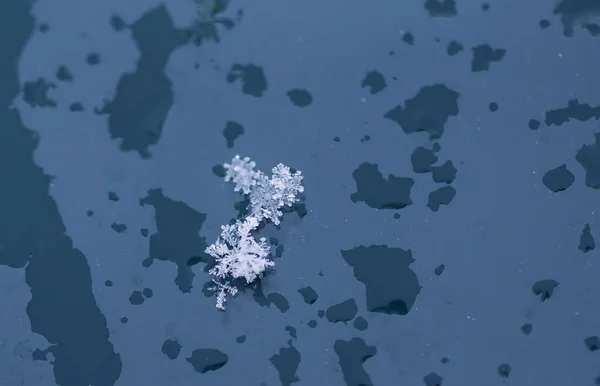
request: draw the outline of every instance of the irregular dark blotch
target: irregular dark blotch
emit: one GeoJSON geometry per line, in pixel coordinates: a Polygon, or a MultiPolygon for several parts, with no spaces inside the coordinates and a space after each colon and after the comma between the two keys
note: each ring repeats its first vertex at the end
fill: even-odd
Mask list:
{"type": "Polygon", "coordinates": [[[222,178],[226,176],[226,170],[223,165],[219,164],[216,165],[212,167],[213,174],[214,174],[218,177],[222,178]]]}
{"type": "Polygon", "coordinates": [[[594,385],[599,386],[600,386],[600,376],[599,376],[597,377],[596,377],[594,381],[594,385]]]}
{"type": "Polygon", "coordinates": [[[161,349],[162,353],[166,355],[169,359],[173,360],[177,358],[179,355],[181,351],[182,345],[176,340],[175,340],[168,339],[163,342],[161,349]]]}
{"type": "Polygon", "coordinates": [[[313,98],[310,92],[304,89],[291,89],[286,94],[292,102],[296,107],[303,108],[308,106],[312,104],[313,98]]]}
{"type": "Polygon", "coordinates": [[[433,211],[436,212],[438,211],[441,205],[449,205],[456,196],[456,190],[451,186],[444,186],[433,191],[429,193],[427,206],[433,211]]]}
{"type": "Polygon", "coordinates": [[[590,23],[586,22],[591,19],[596,15],[600,14],[600,2],[592,0],[588,1],[561,0],[556,6],[553,12],[553,14],[561,16],[561,21],[563,25],[563,31],[564,35],[569,37],[573,35],[574,27],[578,24],[584,26],[590,23]]]}
{"type": "MultiPolygon", "coordinates": [[[[87,385],[114,385],[121,375],[122,363],[111,342],[106,319],[96,303],[88,260],[84,254],[73,246],[54,198],[49,194],[51,178],[34,161],[34,153],[38,145],[38,136],[23,125],[17,109],[8,108],[19,94],[19,81],[17,65],[23,50],[33,33],[35,26],[32,8],[36,2],[12,0],[0,1],[0,33],[3,37],[2,56],[0,75],[0,113],[1,130],[0,153],[3,157],[0,166],[0,180],[4,182],[0,195],[0,265],[15,268],[24,268],[25,281],[30,291],[30,298],[26,310],[32,334],[40,334],[52,345],[46,351],[52,353],[54,381],[42,382],[66,386],[87,385]]],[[[47,26],[40,25],[40,30],[47,30],[47,26]]],[[[6,363],[0,363],[0,368],[6,368],[6,363]]]]}
{"type": "Polygon", "coordinates": [[[437,374],[433,372],[422,378],[426,386],[441,386],[442,384],[443,378],[437,374]]]}
{"type": "Polygon", "coordinates": [[[193,367],[195,371],[202,374],[210,371],[214,371],[219,369],[226,365],[228,361],[228,355],[219,350],[215,349],[197,349],[192,352],[191,357],[185,359],[190,363],[193,367]]]}
{"type": "Polygon", "coordinates": [[[32,359],[36,361],[48,361],[48,359],[47,354],[50,353],[50,349],[42,350],[39,349],[35,349],[32,353],[32,359]]]}
{"type": "Polygon", "coordinates": [[[559,284],[557,281],[550,279],[538,281],[532,286],[532,290],[535,295],[540,295],[540,297],[542,302],[548,299],[550,299],[553,294],[554,290],[559,284]]]}
{"type": "Polygon", "coordinates": [[[92,65],[96,65],[100,63],[100,55],[94,51],[86,56],[86,60],[87,64],[92,65]]]}
{"type": "Polygon", "coordinates": [[[532,331],[533,327],[531,323],[527,323],[521,326],[521,331],[526,335],[530,335],[532,331]]]}
{"type": "Polygon", "coordinates": [[[227,80],[230,84],[239,80],[242,82],[242,91],[244,94],[256,97],[262,97],[268,86],[263,67],[252,64],[233,64],[227,76],[227,80]]]}
{"type": "Polygon", "coordinates": [[[327,310],[325,315],[329,322],[335,323],[339,322],[343,322],[345,323],[353,319],[356,315],[358,311],[358,308],[355,300],[351,298],[341,303],[334,305],[330,306],[327,310]]]}
{"type": "Polygon", "coordinates": [[[455,180],[457,171],[452,162],[453,161],[446,161],[445,163],[439,166],[435,166],[431,167],[432,177],[433,181],[437,183],[443,183],[450,184],[455,180]]]}
{"type": "Polygon", "coordinates": [[[156,232],[150,236],[149,258],[165,261],[171,261],[177,265],[177,274],[175,282],[182,293],[191,291],[194,275],[191,268],[187,263],[192,256],[200,256],[208,265],[214,261],[210,256],[204,253],[207,245],[205,238],[200,236],[199,233],[206,218],[206,214],[198,212],[181,201],[176,201],[164,196],[161,189],[150,189],[147,197],[140,200],[140,205],[152,205],[155,210],[156,232]]]}
{"type": "Polygon", "coordinates": [[[483,3],[482,5],[482,9],[484,12],[489,10],[490,6],[489,3],[483,3]]]}
{"type": "Polygon", "coordinates": [[[582,23],[582,27],[590,33],[590,35],[591,35],[595,37],[600,36],[600,24],[594,23],[584,23],[583,25],[582,23]]]}
{"type": "Polygon", "coordinates": [[[240,9],[237,13],[235,19],[230,18],[222,15],[227,9],[230,3],[228,0],[218,0],[209,2],[201,1],[195,1],[196,9],[196,16],[192,26],[186,31],[196,46],[201,46],[205,41],[220,42],[221,40],[218,28],[219,25],[230,31],[242,18],[244,12],[240,9]]]}
{"type": "Polygon", "coordinates": [[[53,108],[57,106],[56,102],[48,97],[47,94],[50,89],[56,88],[56,84],[49,82],[43,78],[39,78],[35,81],[26,82],[23,86],[23,99],[29,106],[33,107],[37,107],[46,108],[46,107],[53,108]]]}
{"type": "Polygon", "coordinates": [[[124,224],[113,223],[112,222],[111,227],[114,231],[118,233],[122,233],[126,231],[127,230],[127,226],[124,224]]]}
{"type": "Polygon", "coordinates": [[[153,290],[149,288],[144,288],[142,292],[145,298],[152,298],[153,296],[153,290]]]}
{"type": "Polygon", "coordinates": [[[65,82],[69,82],[73,81],[73,76],[69,69],[66,65],[61,65],[57,70],[56,74],[56,78],[61,81],[65,82]]]}
{"type": "Polygon", "coordinates": [[[406,251],[399,248],[393,248],[383,245],[372,245],[368,247],[361,246],[348,250],[341,250],[343,258],[353,269],[355,278],[365,285],[366,293],[366,302],[368,311],[389,314],[406,315],[412,307],[421,289],[416,274],[408,266],[414,262],[411,250],[406,251]]]}
{"type": "Polygon", "coordinates": [[[590,145],[583,145],[578,151],[575,158],[578,163],[582,166],[585,172],[585,185],[594,189],[600,189],[600,133],[595,134],[595,143],[590,145]]]}
{"type": "Polygon", "coordinates": [[[511,370],[511,366],[507,364],[501,364],[498,368],[498,372],[500,376],[504,378],[508,378],[510,374],[511,370]]]}
{"type": "Polygon", "coordinates": [[[341,140],[339,136],[335,136],[337,137],[334,137],[334,141],[337,142],[341,142],[341,140]]]}
{"type": "Polygon", "coordinates": [[[106,287],[110,287],[113,286],[113,282],[110,280],[106,280],[104,284],[105,284],[106,287]]]}
{"type": "Polygon", "coordinates": [[[396,220],[401,218],[401,215],[398,213],[394,213],[393,218],[396,219],[396,220]]]}
{"type": "Polygon", "coordinates": [[[94,212],[92,210],[88,210],[86,213],[88,217],[90,217],[94,215],[94,212]]]}
{"type": "Polygon", "coordinates": [[[593,352],[599,350],[600,348],[600,338],[597,337],[599,336],[590,336],[584,340],[584,342],[589,351],[593,352]]]}
{"type": "Polygon", "coordinates": [[[122,31],[127,28],[127,24],[126,23],[119,15],[112,15],[109,20],[110,25],[112,26],[114,30],[118,32],[122,31]]]}
{"type": "Polygon", "coordinates": [[[49,31],[49,25],[46,23],[41,23],[38,28],[38,29],[41,33],[45,33],[49,31]]]}
{"type": "Polygon", "coordinates": [[[419,146],[412,151],[411,158],[412,168],[415,173],[426,173],[431,171],[431,166],[438,161],[438,157],[436,156],[435,151],[421,146],[419,146]]]}
{"type": "Polygon", "coordinates": [[[377,349],[373,346],[368,346],[362,338],[352,338],[350,341],[338,340],[334,343],[334,350],[337,354],[345,383],[349,386],[373,386],[369,374],[364,370],[363,366],[366,361],[377,353],[377,349]]]}
{"type": "MultiPolygon", "coordinates": [[[[385,78],[383,74],[376,70],[370,70],[365,76],[362,81],[361,86],[363,88],[368,87],[370,94],[376,94],[382,91],[387,87],[387,83],[385,78]]],[[[335,137],[338,138],[337,142],[339,142],[339,137],[335,137]]]]}
{"type": "Polygon", "coordinates": [[[144,303],[145,299],[143,296],[141,291],[136,290],[134,291],[133,291],[129,298],[129,300],[130,304],[135,305],[140,305],[144,303]]]}
{"type": "Polygon", "coordinates": [[[585,253],[586,253],[595,249],[595,241],[592,234],[591,233],[591,228],[589,224],[586,224],[580,236],[580,242],[578,248],[580,250],[585,253]]]}
{"type": "Polygon", "coordinates": [[[297,331],[294,327],[287,325],[289,326],[285,326],[285,331],[287,331],[293,339],[297,339],[297,331]]]}
{"type": "Polygon", "coordinates": [[[310,304],[314,304],[318,299],[318,294],[312,287],[308,286],[300,289],[298,291],[303,298],[305,303],[310,304]]]}
{"type": "Polygon", "coordinates": [[[539,120],[534,119],[530,119],[529,123],[528,121],[528,126],[530,130],[538,130],[541,124],[539,120]]]}
{"type": "Polygon", "coordinates": [[[296,376],[296,373],[301,360],[301,354],[294,346],[286,347],[280,348],[279,353],[270,357],[269,360],[277,370],[282,386],[288,386],[301,380],[296,376]]]}
{"type": "Polygon", "coordinates": [[[310,320],[307,324],[308,327],[311,328],[316,328],[317,326],[317,322],[314,320],[310,320]]]}
{"type": "Polygon", "coordinates": [[[325,311],[323,310],[319,310],[317,311],[317,315],[319,318],[323,318],[325,315],[325,311]]]}
{"type": "Polygon", "coordinates": [[[367,329],[368,328],[368,324],[367,320],[363,317],[362,316],[358,316],[353,322],[353,327],[360,331],[363,331],[367,329]]]}
{"type": "Polygon", "coordinates": [[[153,259],[149,257],[148,257],[142,260],[142,266],[146,268],[150,267],[152,265],[153,261],[153,259]]]}
{"type": "Polygon", "coordinates": [[[440,360],[442,364],[446,364],[449,363],[450,360],[448,359],[450,358],[444,357],[442,358],[440,359],[442,360],[440,360]]]}
{"type": "Polygon", "coordinates": [[[459,111],[458,100],[460,94],[450,89],[445,84],[437,84],[423,87],[414,98],[406,99],[403,107],[398,105],[383,116],[399,124],[406,134],[425,131],[432,139],[440,138],[443,134],[445,124],[450,117],[458,115],[459,111]]]}
{"type": "Polygon", "coordinates": [[[108,199],[111,201],[116,202],[120,200],[120,199],[117,193],[112,191],[109,191],[108,194],[108,199]]]}
{"type": "Polygon", "coordinates": [[[401,209],[413,203],[410,197],[412,187],[414,184],[414,180],[410,178],[398,177],[390,174],[386,180],[378,168],[379,165],[363,162],[352,174],[357,186],[357,191],[351,194],[351,199],[354,203],[363,202],[370,207],[378,209],[401,209]]]}
{"type": "Polygon", "coordinates": [[[434,273],[438,276],[439,276],[444,272],[445,266],[444,264],[441,264],[434,269],[434,273]]]}
{"type": "Polygon", "coordinates": [[[447,49],[447,54],[450,56],[454,56],[456,55],[464,49],[464,47],[460,42],[453,40],[448,44],[447,49]]]}
{"type": "Polygon", "coordinates": [[[149,234],[149,230],[146,228],[142,228],[140,229],[140,233],[143,237],[147,237],[149,234]]]}
{"type": "Polygon", "coordinates": [[[80,102],[74,102],[69,105],[69,110],[72,112],[80,112],[84,111],[84,107],[82,103],[80,102]]]}
{"type": "Polygon", "coordinates": [[[593,107],[586,103],[580,103],[577,98],[569,100],[567,107],[549,110],[545,114],[545,124],[548,126],[554,125],[559,126],[570,121],[572,119],[582,122],[595,118],[596,120],[600,119],[600,105],[593,107]]]}
{"type": "Polygon", "coordinates": [[[542,179],[543,184],[552,192],[557,193],[565,190],[571,186],[574,183],[575,179],[574,175],[568,170],[566,164],[564,164],[554,169],[552,169],[545,173],[542,179]]]}
{"type": "Polygon", "coordinates": [[[456,4],[455,0],[426,0],[425,7],[431,17],[452,17],[457,15],[457,11],[456,4]]]}
{"type": "Polygon", "coordinates": [[[550,27],[551,24],[549,20],[547,19],[543,19],[539,21],[539,24],[540,28],[545,29],[549,27],[550,27]]]}
{"type": "Polygon", "coordinates": [[[128,318],[126,317],[122,317],[121,319],[120,317],[120,322],[124,324],[128,323],[128,318]]]}
{"type": "Polygon", "coordinates": [[[360,141],[363,142],[369,141],[371,138],[371,136],[367,134],[367,136],[366,134],[363,138],[362,137],[360,141]]]}
{"type": "Polygon", "coordinates": [[[267,299],[273,304],[283,313],[287,312],[289,309],[289,303],[287,299],[282,295],[276,292],[274,292],[267,295],[267,299]]]}
{"type": "Polygon", "coordinates": [[[244,133],[244,126],[234,121],[228,121],[223,131],[223,136],[225,137],[228,148],[233,148],[234,142],[236,139],[244,133]]]}
{"type": "Polygon", "coordinates": [[[482,44],[472,48],[473,56],[471,64],[471,68],[472,72],[488,71],[491,63],[495,62],[499,62],[505,57],[506,53],[506,49],[493,49],[490,45],[486,44],[482,44]]]}
{"type": "Polygon", "coordinates": [[[164,123],[173,103],[173,95],[172,84],[165,72],[165,66],[172,52],[187,41],[185,33],[175,28],[167,10],[164,5],[160,5],[145,14],[131,26],[132,36],[140,52],[140,55],[135,72],[123,75],[118,82],[114,99],[106,103],[102,109],[97,110],[97,114],[108,114],[108,126],[111,139],[122,139],[120,146],[121,151],[136,151],[143,159],[150,158],[149,146],[157,144],[161,137],[164,123]]]}
{"type": "Polygon", "coordinates": [[[236,342],[239,344],[243,344],[246,340],[246,335],[241,335],[236,338],[236,342]]]}
{"type": "Polygon", "coordinates": [[[489,109],[492,113],[493,112],[497,111],[499,107],[497,103],[495,102],[491,102],[489,105],[489,109]]]}
{"type": "Polygon", "coordinates": [[[414,45],[414,41],[415,41],[413,34],[409,32],[407,32],[403,34],[402,41],[408,44],[409,45],[414,45]]]}
{"type": "Polygon", "coordinates": [[[275,248],[275,252],[273,256],[274,258],[278,258],[282,256],[283,255],[284,247],[283,245],[279,245],[275,248]]]}

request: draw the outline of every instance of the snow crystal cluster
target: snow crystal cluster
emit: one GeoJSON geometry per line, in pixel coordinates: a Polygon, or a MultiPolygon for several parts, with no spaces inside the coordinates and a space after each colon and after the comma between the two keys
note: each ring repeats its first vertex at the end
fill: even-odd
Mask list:
{"type": "Polygon", "coordinates": [[[247,157],[241,158],[236,155],[229,164],[224,164],[226,171],[225,181],[233,181],[235,185],[234,191],[242,193],[250,199],[250,214],[242,220],[237,220],[234,224],[221,226],[222,232],[216,242],[208,247],[205,252],[215,258],[215,266],[208,272],[214,276],[212,290],[217,291],[217,307],[224,310],[227,294],[234,295],[239,291],[234,282],[242,278],[249,285],[275,263],[269,258],[270,248],[265,238],[261,238],[257,241],[251,233],[256,230],[262,221],[270,221],[278,225],[283,214],[281,210],[284,206],[291,206],[298,201],[298,194],[303,192],[305,188],[301,184],[303,177],[300,171],[292,173],[288,167],[280,163],[272,169],[272,176],[268,177],[260,171],[255,170],[256,164],[247,157]]]}

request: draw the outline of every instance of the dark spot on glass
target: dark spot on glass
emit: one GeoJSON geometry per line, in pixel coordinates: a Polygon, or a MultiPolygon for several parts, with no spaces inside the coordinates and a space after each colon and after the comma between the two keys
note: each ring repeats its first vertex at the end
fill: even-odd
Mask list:
{"type": "Polygon", "coordinates": [[[584,342],[589,351],[593,352],[599,350],[600,348],[600,338],[597,337],[599,336],[590,336],[584,340],[584,342]]]}
{"type": "Polygon", "coordinates": [[[489,3],[483,3],[481,7],[483,11],[488,11],[490,7],[489,3]]]}
{"type": "Polygon", "coordinates": [[[300,289],[298,291],[303,298],[304,302],[307,304],[314,304],[318,299],[318,294],[312,287],[308,286],[300,289]]]}
{"type": "Polygon", "coordinates": [[[534,294],[540,296],[542,302],[548,299],[550,299],[553,294],[554,290],[559,284],[556,280],[548,279],[546,280],[542,280],[538,281],[532,286],[532,290],[534,294]]]}
{"type": "Polygon", "coordinates": [[[227,146],[229,148],[233,148],[235,140],[244,133],[244,126],[237,122],[233,121],[228,121],[223,131],[223,136],[225,137],[227,146]]]}
{"type": "Polygon", "coordinates": [[[110,280],[106,280],[104,284],[105,284],[106,287],[110,287],[113,286],[113,282],[110,280]]]}
{"type": "Polygon", "coordinates": [[[94,214],[95,213],[91,210],[88,210],[86,213],[88,217],[92,217],[94,214]]]}
{"type": "Polygon", "coordinates": [[[219,164],[214,166],[213,165],[212,171],[216,176],[222,178],[226,176],[226,170],[223,165],[219,164]]]}
{"type": "Polygon", "coordinates": [[[506,49],[493,49],[490,45],[486,44],[482,44],[472,48],[473,56],[471,64],[471,71],[474,72],[489,71],[491,63],[495,62],[499,62],[505,57],[506,53],[506,49]]]}
{"type": "Polygon", "coordinates": [[[441,386],[442,384],[443,378],[437,374],[433,372],[427,375],[423,378],[424,384],[427,386],[441,386]]]}
{"type": "Polygon", "coordinates": [[[401,218],[401,215],[398,213],[394,213],[393,218],[396,219],[396,220],[401,218]]]}
{"type": "Polygon", "coordinates": [[[577,98],[569,100],[567,107],[549,110],[545,114],[545,124],[549,126],[553,125],[560,126],[568,122],[572,119],[580,122],[584,122],[594,118],[597,120],[600,119],[600,105],[593,107],[586,103],[580,103],[577,98]]]}
{"type": "Polygon", "coordinates": [[[580,242],[578,248],[581,251],[585,253],[589,252],[595,249],[595,240],[593,237],[589,223],[584,226],[581,236],[580,234],[580,242]]]}
{"type": "Polygon", "coordinates": [[[521,326],[521,331],[526,335],[530,335],[532,331],[533,327],[531,323],[526,323],[521,326]]]}
{"type": "Polygon", "coordinates": [[[530,119],[529,123],[528,124],[529,129],[534,130],[538,130],[541,124],[540,121],[539,121],[535,119],[530,119]]]}
{"type": "Polygon", "coordinates": [[[308,327],[311,328],[316,328],[317,326],[317,322],[314,320],[310,320],[307,324],[308,327]]]}
{"type": "Polygon", "coordinates": [[[420,89],[416,96],[405,100],[404,106],[398,105],[391,110],[385,113],[384,117],[397,123],[402,129],[407,134],[418,132],[427,132],[432,140],[440,138],[443,134],[445,125],[449,118],[453,116],[457,116],[459,112],[458,101],[460,94],[450,89],[443,84],[436,84],[431,86],[426,86],[420,89]]]}
{"type": "Polygon", "coordinates": [[[387,180],[378,169],[378,165],[365,162],[364,161],[352,174],[357,186],[356,192],[351,194],[351,199],[354,203],[363,202],[371,208],[380,209],[401,209],[413,203],[410,197],[412,187],[415,181],[411,178],[399,177],[389,174],[387,180]]]}
{"type": "Polygon", "coordinates": [[[454,56],[456,55],[464,49],[464,47],[460,42],[453,40],[448,44],[447,49],[447,54],[450,56],[454,56]]]}
{"type": "Polygon", "coordinates": [[[576,154],[575,159],[583,168],[585,172],[585,185],[594,189],[600,189],[600,133],[596,133],[595,138],[595,143],[590,145],[583,145],[576,154]]]}
{"type": "Polygon", "coordinates": [[[500,376],[504,378],[508,378],[512,369],[511,370],[511,366],[507,364],[501,364],[498,368],[498,372],[500,376]]]}
{"type": "Polygon", "coordinates": [[[339,136],[335,136],[337,137],[334,137],[334,141],[336,142],[340,142],[341,140],[339,136]]]}
{"type": "Polygon", "coordinates": [[[431,18],[432,17],[452,17],[457,15],[457,11],[456,4],[455,0],[426,0],[425,7],[431,18]]]}
{"type": "Polygon", "coordinates": [[[354,277],[365,285],[367,311],[392,315],[406,315],[412,307],[421,289],[416,274],[408,266],[414,262],[411,251],[398,248],[393,248],[383,245],[372,245],[368,247],[359,246],[349,250],[341,250],[342,256],[348,265],[353,267],[354,277]]]}
{"type": "Polygon", "coordinates": [[[69,110],[72,112],[80,112],[84,111],[84,107],[82,103],[80,102],[74,102],[69,105],[69,110]]]}
{"type": "Polygon", "coordinates": [[[127,25],[123,19],[118,15],[112,15],[110,18],[109,22],[115,31],[119,32],[124,30],[127,26],[127,25]]]}
{"type": "Polygon", "coordinates": [[[325,311],[323,310],[319,310],[317,311],[317,315],[319,318],[323,318],[325,315],[325,311]]]}
{"type": "Polygon", "coordinates": [[[153,296],[153,290],[149,288],[144,288],[142,292],[145,298],[152,298],[153,296]]]}
{"type": "Polygon", "coordinates": [[[25,82],[23,86],[23,99],[28,105],[32,107],[49,108],[53,108],[57,106],[56,102],[48,97],[48,93],[50,89],[56,88],[56,85],[48,81],[43,78],[39,78],[35,81],[25,82]]]}
{"type": "Polygon", "coordinates": [[[123,317],[120,319],[121,323],[126,324],[128,322],[128,318],[127,317],[123,317]]]}
{"type": "Polygon", "coordinates": [[[168,339],[163,342],[161,349],[162,353],[172,360],[176,359],[179,355],[181,351],[182,346],[179,342],[175,340],[168,339]]]}
{"type": "Polygon", "coordinates": [[[445,268],[445,265],[443,264],[441,264],[434,269],[434,273],[438,276],[440,276],[443,272],[445,268]]]}
{"type": "Polygon", "coordinates": [[[301,108],[307,107],[312,104],[313,98],[310,92],[304,89],[292,89],[287,92],[287,95],[295,106],[301,108]]]}
{"type": "Polygon", "coordinates": [[[153,259],[149,257],[148,257],[142,260],[142,266],[146,268],[150,267],[153,263],[153,259]]]}
{"type": "Polygon", "coordinates": [[[147,237],[149,234],[149,230],[146,228],[142,228],[140,229],[140,233],[143,237],[147,237]]]}
{"type": "Polygon", "coordinates": [[[449,205],[456,196],[456,190],[451,186],[444,186],[433,191],[429,193],[427,206],[433,211],[436,212],[440,209],[441,205],[449,205]]]}
{"type": "Polygon", "coordinates": [[[373,386],[370,376],[365,370],[363,366],[366,361],[377,353],[377,349],[373,346],[368,346],[363,339],[355,337],[348,341],[342,340],[335,341],[334,346],[334,350],[338,357],[344,380],[347,385],[354,385],[373,386]]]}
{"type": "Polygon", "coordinates": [[[368,323],[366,319],[361,316],[358,316],[353,322],[353,327],[360,331],[363,331],[367,329],[368,327],[368,323]]]}
{"type": "Polygon", "coordinates": [[[239,80],[242,84],[242,93],[255,97],[262,97],[268,87],[266,78],[262,67],[252,64],[233,64],[226,78],[228,83],[233,83],[239,80]]]}
{"type": "Polygon", "coordinates": [[[56,74],[56,78],[60,81],[66,82],[70,82],[73,81],[73,76],[69,69],[66,65],[61,65],[57,70],[56,74]]]}
{"type": "Polygon", "coordinates": [[[113,223],[112,222],[111,227],[114,231],[118,233],[122,233],[126,231],[127,230],[127,226],[125,224],[113,223]]]}
{"type": "Polygon", "coordinates": [[[139,305],[143,304],[145,299],[144,298],[141,291],[136,290],[134,291],[133,291],[129,298],[129,300],[130,304],[135,305],[139,305]]]}
{"type": "Polygon", "coordinates": [[[555,193],[563,191],[567,189],[574,183],[575,179],[574,175],[568,170],[566,164],[564,164],[554,169],[552,169],[546,172],[542,179],[543,184],[552,192],[555,193]]]}
{"type": "Polygon", "coordinates": [[[45,23],[41,23],[38,28],[38,29],[41,33],[45,33],[48,32],[49,28],[49,25],[45,23]]]}
{"type": "Polygon", "coordinates": [[[414,45],[415,40],[413,34],[409,32],[405,32],[402,37],[402,41],[409,45],[414,45]]]}
{"type": "Polygon", "coordinates": [[[341,303],[330,306],[327,310],[325,315],[328,321],[334,323],[341,322],[345,323],[353,319],[356,315],[358,311],[358,308],[355,300],[351,298],[341,303]]]}
{"type": "Polygon", "coordinates": [[[301,354],[296,348],[290,345],[289,347],[280,348],[279,353],[270,357],[269,360],[276,369],[282,386],[289,386],[293,383],[300,381],[296,374],[298,368],[301,361],[301,354]]]}
{"type": "Polygon", "coordinates": [[[550,27],[551,25],[550,21],[547,19],[543,19],[539,21],[539,24],[540,28],[545,29],[550,27]]]}
{"type": "Polygon", "coordinates": [[[267,295],[267,299],[273,304],[283,313],[287,312],[289,309],[289,303],[286,298],[282,295],[276,292],[274,292],[267,295]]]}
{"type": "Polygon", "coordinates": [[[116,192],[110,191],[108,193],[108,199],[111,201],[116,202],[120,199],[116,192]]]}
{"type": "Polygon", "coordinates": [[[87,64],[92,65],[98,65],[100,62],[100,55],[94,51],[86,56],[86,60],[87,64]]]}
{"type": "Polygon", "coordinates": [[[382,91],[387,87],[387,83],[383,74],[376,70],[371,70],[366,74],[361,83],[361,87],[369,89],[370,94],[376,94],[382,91]]]}
{"type": "Polygon", "coordinates": [[[442,357],[440,361],[441,361],[442,364],[448,364],[450,362],[449,358],[445,357],[442,357]]]}
{"type": "Polygon", "coordinates": [[[236,338],[236,342],[239,344],[243,344],[246,340],[246,335],[241,335],[236,338]]]}
{"type": "Polygon", "coordinates": [[[215,371],[221,368],[227,364],[228,360],[228,356],[220,350],[214,349],[197,349],[192,352],[191,357],[185,359],[190,363],[193,367],[196,372],[203,374],[209,371],[215,371]]]}
{"type": "Polygon", "coordinates": [[[489,109],[492,113],[493,112],[497,111],[499,107],[497,103],[495,102],[491,102],[489,105],[489,109]]]}

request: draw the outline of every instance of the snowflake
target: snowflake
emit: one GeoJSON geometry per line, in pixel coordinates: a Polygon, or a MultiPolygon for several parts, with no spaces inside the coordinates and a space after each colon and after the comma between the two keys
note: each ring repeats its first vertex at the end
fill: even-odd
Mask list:
{"type": "Polygon", "coordinates": [[[251,208],[250,215],[242,220],[237,220],[233,225],[223,225],[221,234],[213,244],[206,248],[205,252],[215,258],[215,266],[208,272],[214,276],[212,289],[217,291],[217,308],[224,309],[227,294],[234,295],[239,291],[234,282],[243,278],[248,285],[261,276],[266,270],[275,264],[269,257],[270,247],[262,237],[258,241],[250,234],[256,230],[263,220],[269,220],[278,225],[283,214],[280,209],[285,206],[291,206],[298,201],[298,194],[303,192],[305,188],[301,184],[303,177],[300,171],[291,174],[290,168],[280,163],[272,169],[273,176],[269,178],[259,171],[255,171],[256,164],[247,157],[242,159],[237,154],[229,164],[224,164],[226,171],[225,181],[232,181],[236,184],[233,191],[240,191],[245,195],[249,196],[251,208]]]}

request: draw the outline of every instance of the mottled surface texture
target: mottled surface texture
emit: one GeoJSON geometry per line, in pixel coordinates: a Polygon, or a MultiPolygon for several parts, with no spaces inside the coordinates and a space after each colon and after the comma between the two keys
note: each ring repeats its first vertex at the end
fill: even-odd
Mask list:
{"type": "Polygon", "coordinates": [[[600,199],[600,0],[502,1],[415,0],[349,1],[202,0],[148,1],[2,0],[0,8],[0,385],[6,386],[362,386],[529,386],[600,385],[600,251],[596,249],[600,199]],[[204,250],[219,236],[221,225],[245,216],[248,202],[223,180],[223,165],[237,154],[250,157],[265,172],[280,162],[304,173],[303,203],[287,210],[280,225],[261,226],[257,233],[271,244],[275,268],[231,299],[225,312],[217,310],[208,272],[215,262],[204,250]]]}

